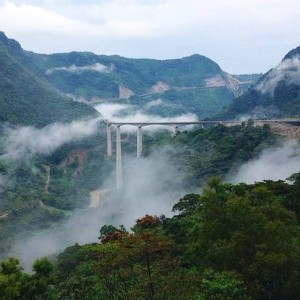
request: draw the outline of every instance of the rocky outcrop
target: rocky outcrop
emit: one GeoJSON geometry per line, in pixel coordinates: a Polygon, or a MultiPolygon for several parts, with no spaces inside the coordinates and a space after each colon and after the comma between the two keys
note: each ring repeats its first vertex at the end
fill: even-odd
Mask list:
{"type": "Polygon", "coordinates": [[[74,172],[74,176],[75,175],[81,174],[83,169],[84,163],[84,161],[86,157],[87,152],[92,150],[88,150],[78,149],[79,150],[74,150],[70,152],[66,158],[67,159],[64,159],[60,165],[61,167],[65,167],[70,165],[75,162],[76,164],[76,168],[74,172]]]}
{"type": "Polygon", "coordinates": [[[244,91],[243,88],[243,82],[240,81],[236,78],[229,74],[225,74],[225,80],[227,88],[232,92],[235,98],[236,98],[242,95],[244,91]]]}
{"type": "Polygon", "coordinates": [[[167,91],[170,90],[170,85],[164,82],[160,81],[157,82],[157,83],[150,88],[150,93],[162,93],[167,91]]]}
{"type": "Polygon", "coordinates": [[[205,81],[205,86],[209,88],[218,87],[222,87],[226,86],[226,83],[222,76],[219,74],[217,75],[216,75],[212,77],[207,78],[203,81],[205,81]]]}
{"type": "Polygon", "coordinates": [[[121,85],[119,85],[119,98],[122,99],[127,99],[136,94],[131,90],[121,85]]]}

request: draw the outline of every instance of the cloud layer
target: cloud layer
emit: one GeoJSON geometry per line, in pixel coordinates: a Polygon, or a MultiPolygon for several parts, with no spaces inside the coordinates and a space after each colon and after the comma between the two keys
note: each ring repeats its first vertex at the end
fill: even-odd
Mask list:
{"type": "Polygon", "coordinates": [[[295,141],[289,141],[281,145],[264,150],[258,158],[250,161],[246,163],[241,166],[236,174],[227,178],[228,181],[236,183],[243,182],[248,183],[252,183],[265,180],[283,180],[295,173],[300,171],[300,148],[299,144],[295,141]]]}
{"type": "MultiPolygon", "coordinates": [[[[17,240],[14,247],[14,252],[21,260],[22,264],[28,272],[31,269],[32,263],[36,258],[57,253],[64,250],[65,247],[72,245],[76,243],[82,244],[98,241],[99,229],[106,224],[111,224],[117,226],[124,224],[128,230],[134,225],[135,220],[147,214],[158,215],[164,214],[170,216],[172,207],[185,193],[180,187],[180,176],[174,177],[175,171],[174,167],[166,163],[164,157],[161,153],[152,157],[135,159],[124,157],[124,170],[125,186],[121,194],[117,192],[115,196],[108,197],[101,197],[100,202],[98,207],[78,210],[63,224],[55,230],[33,234],[28,238],[24,240],[17,240]],[[172,189],[170,189],[169,182],[172,182],[172,189]]],[[[108,175],[107,182],[113,182],[116,174],[108,175]]],[[[115,192],[111,186],[110,194],[114,194],[115,192]]],[[[107,189],[108,185],[101,187],[107,189]]]]}
{"type": "Polygon", "coordinates": [[[46,72],[47,75],[49,75],[55,72],[60,72],[60,71],[72,73],[77,73],[79,74],[86,71],[93,71],[101,73],[105,73],[110,72],[114,69],[114,66],[112,65],[108,67],[99,63],[96,63],[92,65],[80,66],[72,65],[68,67],[57,67],[49,69],[46,72]]]}
{"type": "Polygon", "coordinates": [[[300,85],[300,56],[295,56],[295,57],[283,60],[280,64],[271,70],[264,79],[257,86],[257,88],[260,92],[265,93],[272,95],[274,94],[274,91],[278,83],[283,80],[288,84],[295,84],[300,85]]]}
{"type": "Polygon", "coordinates": [[[95,133],[98,127],[99,118],[85,121],[75,121],[67,124],[57,123],[52,124],[40,129],[31,126],[25,127],[21,127],[14,129],[7,129],[5,135],[6,133],[3,158],[13,159],[11,160],[22,159],[28,155],[41,154],[49,154],[64,144],[69,142],[81,140],[83,138],[91,135],[95,133]]]}
{"type": "MultiPolygon", "coordinates": [[[[121,104],[111,104],[105,103],[107,104],[102,104],[95,106],[96,110],[101,113],[102,116],[110,121],[119,122],[142,122],[140,123],[147,122],[193,122],[199,121],[198,120],[197,116],[191,113],[188,113],[172,117],[161,117],[157,115],[147,115],[142,112],[138,110],[134,110],[131,105],[121,104]]],[[[171,128],[166,126],[154,125],[149,126],[145,126],[142,130],[153,130],[163,128],[171,128]]],[[[125,125],[121,128],[126,131],[135,130],[135,127],[125,125]]],[[[151,101],[152,105],[160,105],[163,103],[159,100],[151,101]]],[[[146,106],[150,104],[147,102],[146,106]]],[[[186,129],[189,126],[185,126],[186,129]]]]}
{"type": "Polygon", "coordinates": [[[118,54],[131,57],[169,58],[181,57],[196,53],[204,54],[217,61],[226,71],[242,73],[265,72],[276,64],[286,52],[298,45],[300,32],[299,26],[295,26],[300,18],[300,3],[296,0],[281,0],[247,1],[230,0],[226,1],[218,0],[208,1],[200,0],[191,0],[187,2],[182,0],[130,0],[87,1],[25,0],[0,0],[0,20],[1,28],[11,37],[20,41],[25,48],[39,53],[68,52],[73,50],[80,51],[89,51],[106,54],[118,54]]]}

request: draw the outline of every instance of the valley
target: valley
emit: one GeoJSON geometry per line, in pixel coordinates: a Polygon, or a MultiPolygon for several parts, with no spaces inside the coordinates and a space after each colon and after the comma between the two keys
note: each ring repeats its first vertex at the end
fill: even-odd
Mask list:
{"type": "Polygon", "coordinates": [[[267,299],[296,299],[300,272],[299,189],[300,127],[296,124],[300,102],[300,85],[298,78],[299,47],[289,52],[279,65],[265,74],[232,75],[222,70],[218,64],[207,57],[197,54],[177,59],[136,59],[83,52],[39,54],[23,50],[20,44],[0,33],[0,296],[5,300],[16,299],[183,299],[267,299]],[[144,126],[151,121],[157,124],[193,123],[191,127],[182,126],[173,132],[171,128],[144,126]],[[107,155],[107,125],[112,125],[110,155],[107,155]],[[136,128],[125,127],[127,123],[140,124],[140,138],[137,142],[136,128]],[[122,185],[116,185],[117,169],[122,169],[122,185]]]}

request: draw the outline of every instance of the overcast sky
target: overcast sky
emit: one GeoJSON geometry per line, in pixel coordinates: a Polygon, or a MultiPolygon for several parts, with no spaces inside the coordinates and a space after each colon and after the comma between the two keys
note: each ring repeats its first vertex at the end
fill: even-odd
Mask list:
{"type": "Polygon", "coordinates": [[[234,74],[243,73],[265,72],[279,63],[285,54],[290,50],[300,45],[300,0],[97,0],[5,0],[0,0],[0,28],[9,38],[13,38],[20,42],[23,48],[38,53],[51,53],[77,51],[86,51],[108,55],[117,54],[128,57],[139,58],[155,58],[159,59],[174,58],[179,58],[197,53],[209,57],[220,65],[223,70],[234,74]]]}

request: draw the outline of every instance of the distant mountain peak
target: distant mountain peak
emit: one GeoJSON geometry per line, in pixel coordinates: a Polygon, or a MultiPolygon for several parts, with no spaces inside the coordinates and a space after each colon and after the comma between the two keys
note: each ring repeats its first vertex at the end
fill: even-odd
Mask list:
{"type": "Polygon", "coordinates": [[[296,56],[300,56],[300,46],[296,47],[295,49],[293,49],[287,53],[283,59],[284,60],[292,58],[296,56]]]}
{"type": "Polygon", "coordinates": [[[274,95],[274,92],[277,86],[281,82],[285,82],[286,86],[287,85],[295,84],[300,86],[300,46],[299,49],[299,53],[293,51],[292,55],[287,55],[279,64],[268,72],[260,81],[255,88],[260,92],[264,94],[274,95]]]}
{"type": "Polygon", "coordinates": [[[21,51],[22,49],[21,45],[16,40],[7,38],[7,37],[4,32],[0,31],[0,46],[1,48],[1,44],[5,46],[11,50],[16,51],[21,51]]]}
{"type": "Polygon", "coordinates": [[[48,55],[24,51],[19,43],[12,39],[7,38],[4,33],[0,31],[0,66],[0,96],[6,101],[0,101],[0,119],[7,120],[13,123],[36,124],[40,126],[47,124],[53,120],[72,119],[80,114],[87,115],[93,115],[96,111],[92,108],[87,106],[83,107],[73,101],[65,103],[67,99],[65,95],[70,96],[75,100],[94,103],[97,99],[102,102],[113,102],[120,100],[131,106],[148,114],[157,114],[163,116],[171,116],[186,113],[197,114],[200,119],[212,115],[221,110],[230,103],[254,82],[250,75],[235,75],[231,76],[223,71],[218,64],[206,56],[195,54],[183,58],[162,60],[150,59],[134,59],[118,56],[97,55],[90,52],[81,52],[59,53],[48,55]],[[46,104],[52,113],[42,115],[39,111],[45,111],[46,104]],[[24,117],[24,111],[21,107],[25,107],[28,116],[24,117]],[[52,109],[49,108],[56,103],[58,108],[52,109]],[[153,103],[164,103],[159,107],[153,103]],[[64,110],[60,107],[73,107],[64,110]],[[74,110],[78,107],[78,113],[74,110]]]}
{"type": "Polygon", "coordinates": [[[290,117],[295,117],[299,116],[300,106],[300,46],[287,53],[280,63],[265,74],[261,78],[257,83],[244,94],[236,100],[222,116],[228,118],[237,118],[244,116],[255,118],[267,118],[290,117]]]}

